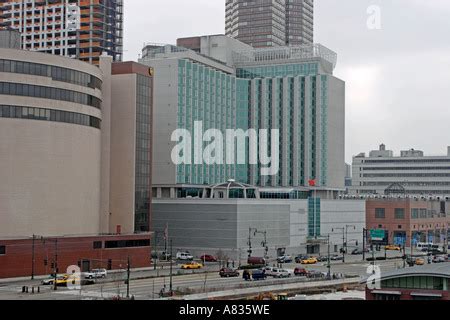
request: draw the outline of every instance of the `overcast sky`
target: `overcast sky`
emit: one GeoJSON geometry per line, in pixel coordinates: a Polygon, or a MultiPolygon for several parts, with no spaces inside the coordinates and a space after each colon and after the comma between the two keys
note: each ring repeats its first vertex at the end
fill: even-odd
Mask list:
{"type": "MultiPolygon", "coordinates": [[[[315,41],[324,45],[338,53],[338,64],[334,74],[345,81],[347,85],[346,124],[346,160],[350,163],[353,155],[375,149],[383,142],[396,153],[411,148],[420,149],[429,154],[443,155],[450,143],[450,0],[315,0],[315,41]],[[381,10],[381,29],[369,29],[366,21],[371,17],[367,12],[370,5],[377,5],[381,10]]],[[[163,43],[174,43],[177,37],[224,33],[225,0],[125,0],[125,60],[136,60],[144,42],[163,43]]]]}

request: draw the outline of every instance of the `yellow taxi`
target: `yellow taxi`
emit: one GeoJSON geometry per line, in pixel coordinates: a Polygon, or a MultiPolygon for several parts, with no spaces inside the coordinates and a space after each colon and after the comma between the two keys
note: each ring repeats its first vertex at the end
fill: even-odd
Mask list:
{"type": "Polygon", "coordinates": [[[387,245],[385,248],[386,250],[391,251],[401,251],[401,247],[397,245],[387,245]]]}
{"type": "Polygon", "coordinates": [[[310,258],[302,260],[301,263],[304,264],[317,264],[318,262],[317,258],[313,257],[310,257],[310,258]]]}
{"type": "Polygon", "coordinates": [[[181,267],[181,269],[187,270],[190,269],[199,269],[203,268],[203,265],[199,263],[195,262],[190,262],[192,263],[183,264],[181,267]]]}
{"type": "Polygon", "coordinates": [[[425,265],[425,260],[422,258],[417,258],[415,261],[415,263],[416,265],[421,266],[425,265]]]}

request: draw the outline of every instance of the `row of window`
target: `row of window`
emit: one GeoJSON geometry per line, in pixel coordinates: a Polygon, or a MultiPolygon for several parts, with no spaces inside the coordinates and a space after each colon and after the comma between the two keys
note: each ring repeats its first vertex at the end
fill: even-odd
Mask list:
{"type": "Polygon", "coordinates": [[[14,106],[0,105],[0,118],[7,118],[26,119],[48,121],[68,123],[92,127],[100,129],[101,124],[101,120],[97,118],[88,115],[71,112],[41,108],[32,107],[14,106]]]}
{"type": "Polygon", "coordinates": [[[381,281],[381,288],[392,289],[398,288],[407,289],[417,289],[440,290],[444,290],[444,281],[447,281],[447,279],[435,277],[415,276],[417,277],[402,277],[381,281]]]}
{"type": "Polygon", "coordinates": [[[86,94],[74,91],[64,89],[60,89],[52,87],[39,86],[33,85],[14,83],[0,82],[0,94],[7,95],[12,95],[32,97],[41,98],[71,102],[80,104],[87,105],[100,109],[101,107],[101,100],[96,97],[86,94]]]}
{"type": "MultiPolygon", "coordinates": [[[[440,213],[434,210],[428,210],[424,208],[412,208],[411,211],[411,218],[414,219],[422,219],[433,218],[446,217],[446,213],[444,211],[440,213]]],[[[386,217],[386,209],[384,208],[376,208],[375,211],[375,218],[378,219],[385,219],[386,217]]],[[[405,219],[405,209],[403,208],[395,208],[394,213],[395,220],[396,219],[405,219]]]]}
{"type": "Polygon", "coordinates": [[[6,72],[24,74],[48,77],[50,77],[54,80],[92,88],[101,89],[102,83],[100,79],[89,74],[74,70],[60,67],[46,65],[42,64],[10,60],[0,59],[0,72],[6,72]]]}

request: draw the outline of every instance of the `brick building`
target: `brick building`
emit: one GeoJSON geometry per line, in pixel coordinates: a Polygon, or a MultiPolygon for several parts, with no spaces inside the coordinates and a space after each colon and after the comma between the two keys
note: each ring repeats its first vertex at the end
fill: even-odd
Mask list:
{"type": "Polygon", "coordinates": [[[54,262],[57,261],[58,273],[65,273],[69,266],[78,265],[84,272],[97,268],[104,268],[110,270],[126,269],[129,256],[131,268],[149,267],[151,262],[150,234],[141,234],[139,235],[114,235],[108,236],[39,238],[0,240],[0,278],[7,278],[32,276],[34,267],[34,275],[47,275],[54,272],[54,262]]]}
{"type": "Polygon", "coordinates": [[[450,202],[438,200],[438,198],[431,199],[423,197],[421,198],[410,198],[402,197],[398,198],[389,197],[374,199],[367,200],[366,213],[366,225],[368,230],[385,230],[388,244],[404,245],[408,248],[412,243],[414,247],[419,242],[425,242],[446,245],[448,240],[450,221],[450,202]]]}

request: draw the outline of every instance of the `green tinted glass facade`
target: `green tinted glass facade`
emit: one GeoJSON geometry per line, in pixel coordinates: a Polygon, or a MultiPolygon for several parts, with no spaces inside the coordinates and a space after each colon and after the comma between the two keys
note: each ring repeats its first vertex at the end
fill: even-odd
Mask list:
{"type": "Polygon", "coordinates": [[[236,72],[237,77],[242,78],[250,79],[259,78],[268,78],[285,77],[289,76],[293,77],[298,76],[305,76],[316,75],[318,72],[318,63],[303,63],[301,64],[287,64],[267,66],[249,67],[242,68],[238,68],[236,72]]]}
{"type": "Polygon", "coordinates": [[[321,235],[321,199],[319,198],[309,198],[308,201],[308,237],[317,237],[321,235]]]}
{"type": "MultiPolygon", "coordinates": [[[[212,184],[234,179],[240,182],[262,186],[285,187],[307,186],[309,179],[316,179],[318,185],[326,185],[328,165],[327,161],[328,95],[328,75],[318,75],[318,63],[291,64],[242,68],[237,69],[236,76],[186,59],[180,59],[178,67],[178,128],[194,132],[194,121],[203,121],[203,130],[218,129],[225,134],[226,129],[241,129],[246,131],[250,128],[257,130],[267,129],[269,134],[268,156],[271,156],[271,129],[279,129],[280,169],[275,176],[261,176],[261,165],[249,165],[249,156],[248,139],[246,149],[246,164],[230,165],[226,164],[208,165],[177,165],[177,182],[181,184],[212,184]]],[[[261,150],[258,143],[258,155],[261,150]]]]}

